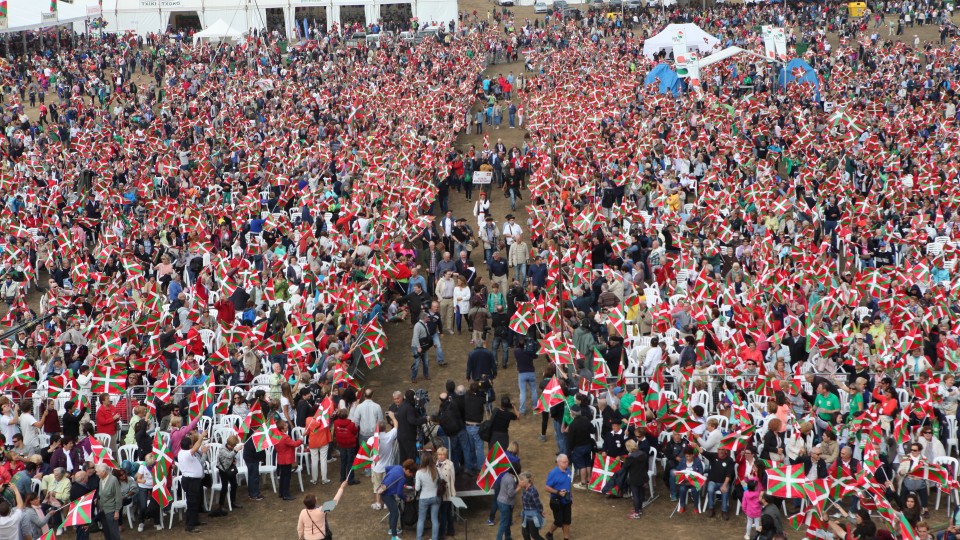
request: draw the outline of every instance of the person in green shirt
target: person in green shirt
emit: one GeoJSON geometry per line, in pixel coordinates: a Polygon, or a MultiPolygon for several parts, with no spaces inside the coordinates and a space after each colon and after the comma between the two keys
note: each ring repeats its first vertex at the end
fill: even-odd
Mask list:
{"type": "Polygon", "coordinates": [[[833,423],[833,414],[840,412],[840,406],[839,399],[836,395],[829,392],[824,384],[820,384],[817,389],[818,394],[814,402],[814,408],[816,416],[818,428],[823,429],[830,427],[833,423]]]}
{"type": "Polygon", "coordinates": [[[864,392],[867,380],[862,377],[858,377],[851,387],[843,389],[850,394],[849,405],[848,420],[852,421],[857,415],[865,409],[864,392]]]}

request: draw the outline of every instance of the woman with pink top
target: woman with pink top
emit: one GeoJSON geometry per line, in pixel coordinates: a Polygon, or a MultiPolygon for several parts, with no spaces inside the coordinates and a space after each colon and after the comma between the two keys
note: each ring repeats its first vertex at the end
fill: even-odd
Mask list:
{"type": "Polygon", "coordinates": [[[759,527],[762,508],[759,499],[760,494],[757,480],[753,479],[747,481],[747,487],[743,495],[741,503],[743,511],[746,517],[746,527],[744,539],[748,540],[752,537],[751,532],[752,527],[755,531],[759,527]]]}

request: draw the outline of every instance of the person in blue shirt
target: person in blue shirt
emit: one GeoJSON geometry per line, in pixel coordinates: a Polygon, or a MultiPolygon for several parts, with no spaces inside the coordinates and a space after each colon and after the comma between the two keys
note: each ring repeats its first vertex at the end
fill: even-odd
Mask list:
{"type": "Polygon", "coordinates": [[[406,500],[404,489],[407,479],[415,477],[417,466],[413,459],[407,459],[400,465],[387,466],[382,483],[377,489],[383,501],[389,512],[389,533],[392,540],[398,540],[400,511],[397,498],[406,500]]]}
{"type": "Polygon", "coordinates": [[[249,232],[256,234],[262,233],[263,228],[264,220],[258,217],[254,217],[249,220],[249,232]]]}
{"type": "Polygon", "coordinates": [[[546,287],[546,282],[548,270],[546,265],[544,262],[543,257],[537,256],[534,263],[528,267],[528,274],[530,275],[531,281],[534,285],[541,289],[546,287]]]}
{"type": "Polygon", "coordinates": [[[171,303],[176,301],[179,295],[184,289],[180,282],[181,278],[179,273],[175,272],[172,277],[172,281],[169,283],[167,292],[168,298],[171,303]]]}
{"type": "Polygon", "coordinates": [[[567,455],[560,453],[556,459],[556,467],[549,472],[546,481],[546,490],[550,495],[549,505],[553,514],[553,521],[547,533],[548,537],[552,537],[554,533],[558,528],[562,529],[564,539],[570,538],[570,527],[572,519],[572,478],[570,468],[570,461],[567,455]]]}

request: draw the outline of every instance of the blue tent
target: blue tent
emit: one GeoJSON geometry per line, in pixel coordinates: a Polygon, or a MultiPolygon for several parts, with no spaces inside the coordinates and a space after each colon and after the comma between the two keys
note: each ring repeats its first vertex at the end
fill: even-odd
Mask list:
{"type": "Polygon", "coordinates": [[[644,81],[644,86],[654,84],[659,78],[659,93],[663,94],[671,92],[675,97],[679,95],[682,90],[682,84],[680,79],[674,71],[666,63],[661,63],[648,73],[644,81]]]}
{"type": "Polygon", "coordinates": [[[789,61],[784,67],[778,68],[780,71],[778,80],[780,89],[785,89],[787,83],[794,82],[802,83],[807,82],[811,83],[815,90],[815,100],[820,102],[820,85],[819,80],[815,71],[808,63],[800,59],[795,58],[789,61]],[[798,68],[804,72],[801,76],[797,77],[794,72],[798,68]]]}

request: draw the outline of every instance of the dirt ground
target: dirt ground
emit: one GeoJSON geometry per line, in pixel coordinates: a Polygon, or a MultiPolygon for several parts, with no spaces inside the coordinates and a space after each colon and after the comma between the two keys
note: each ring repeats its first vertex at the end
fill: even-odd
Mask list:
{"type": "MultiPolygon", "coordinates": [[[[744,518],[735,516],[728,521],[687,514],[669,517],[674,508],[661,481],[656,482],[657,499],[646,510],[642,519],[636,521],[626,518],[632,507],[628,499],[607,499],[594,492],[574,491],[572,538],[583,539],[617,538],[639,533],[648,538],[691,538],[740,539],[744,532],[744,518]]],[[[468,335],[443,335],[443,350],[450,367],[438,368],[431,353],[431,380],[411,384],[409,378],[410,355],[406,345],[410,339],[410,324],[400,323],[387,326],[390,348],[382,366],[368,375],[367,386],[375,390],[377,399],[386,409],[392,392],[409,388],[423,388],[429,391],[432,401],[430,410],[435,412],[439,395],[446,380],[463,381],[467,354],[472,349],[468,335]]],[[[284,502],[275,495],[267,482],[262,491],[267,498],[259,503],[248,500],[242,485],[240,500],[244,507],[223,518],[207,518],[199,538],[238,538],[291,539],[296,537],[296,522],[302,506],[299,500],[284,502]]],[[[372,539],[387,537],[386,511],[371,510],[372,494],[369,479],[362,476],[360,485],[348,488],[339,506],[330,516],[332,530],[337,538],[372,539]]],[[[524,470],[532,472],[545,504],[547,499],[542,487],[547,472],[553,467],[556,448],[550,427],[546,442],[538,442],[540,417],[528,414],[511,427],[511,439],[520,442],[520,456],[524,470]]],[[[497,527],[485,526],[492,497],[467,498],[466,525],[457,524],[457,538],[494,539],[497,527]]],[[[498,395],[509,394],[516,402],[518,395],[516,372],[511,357],[510,368],[501,371],[496,383],[498,395]]],[[[330,466],[331,485],[312,486],[305,482],[305,487],[321,501],[331,499],[336,491],[340,464],[334,461],[330,466]]],[[[521,145],[525,130],[504,128],[489,134],[491,146],[500,138],[508,148],[521,145]]],[[[454,216],[472,218],[472,202],[466,201],[462,193],[452,192],[450,199],[454,216]]],[[[495,190],[492,199],[494,216],[499,224],[509,211],[509,201],[495,190]]],[[[460,0],[460,10],[484,14],[494,6],[487,0],[460,0]]],[[[487,72],[494,76],[512,71],[516,75],[524,70],[522,62],[489,66],[487,72]]],[[[912,41],[914,33],[920,34],[921,40],[935,39],[936,27],[908,29],[904,38],[912,41]]],[[[462,135],[457,144],[466,150],[471,144],[482,147],[482,136],[462,135]]],[[[171,538],[171,531],[157,532],[148,527],[148,531],[135,536],[147,538],[171,538]]],[[[526,231],[527,214],[523,207],[527,201],[518,201],[517,221],[526,231]]],[[[535,18],[531,7],[513,8],[519,20],[535,18]]],[[[945,523],[947,514],[943,510],[934,513],[933,523],[945,523]]],[[[177,535],[182,531],[182,516],[178,516],[174,526],[177,535]]],[[[402,537],[409,540],[415,537],[415,531],[407,529],[402,537]]],[[[294,476],[293,494],[299,499],[298,482],[294,476]]],[[[790,538],[800,538],[801,532],[787,531],[790,538]]],[[[514,538],[520,538],[519,526],[513,526],[514,538]]],[[[124,537],[133,537],[135,533],[124,531],[124,537]]]]}

